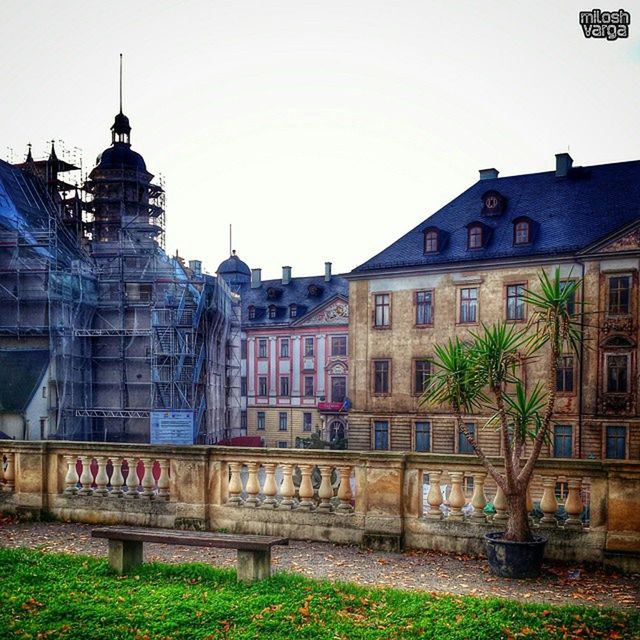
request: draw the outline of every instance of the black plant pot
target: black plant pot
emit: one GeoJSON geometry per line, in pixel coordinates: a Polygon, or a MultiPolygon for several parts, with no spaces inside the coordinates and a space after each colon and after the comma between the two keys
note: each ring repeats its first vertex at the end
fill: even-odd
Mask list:
{"type": "Polygon", "coordinates": [[[542,565],[547,538],[534,535],[534,540],[529,542],[515,542],[502,539],[504,532],[496,532],[485,534],[488,562],[493,573],[498,576],[512,578],[530,578],[538,576],[542,565]]]}

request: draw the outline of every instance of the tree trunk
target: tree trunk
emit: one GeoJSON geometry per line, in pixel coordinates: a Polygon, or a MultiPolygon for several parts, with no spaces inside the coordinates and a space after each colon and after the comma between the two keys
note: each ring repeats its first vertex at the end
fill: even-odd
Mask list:
{"type": "Polygon", "coordinates": [[[525,491],[506,494],[505,496],[507,503],[508,514],[507,529],[505,533],[504,539],[519,542],[531,541],[533,538],[530,527],[527,506],[526,489],[525,491]]]}

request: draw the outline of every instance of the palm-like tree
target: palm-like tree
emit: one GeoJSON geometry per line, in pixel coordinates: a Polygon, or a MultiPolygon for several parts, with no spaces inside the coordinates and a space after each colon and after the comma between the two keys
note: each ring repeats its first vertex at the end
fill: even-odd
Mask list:
{"type": "Polygon", "coordinates": [[[504,323],[481,327],[479,332],[471,334],[468,343],[456,338],[434,348],[435,371],[420,401],[423,406],[448,405],[452,409],[458,426],[493,479],[504,493],[508,508],[508,521],[504,539],[521,542],[532,540],[527,511],[527,489],[543,444],[548,436],[555,403],[558,362],[562,354],[571,349],[579,358],[582,333],[580,315],[574,313],[576,291],[580,281],[563,281],[557,268],[552,278],[541,270],[538,280],[539,290],[526,290],[525,301],[533,311],[527,326],[522,328],[504,323]],[[465,425],[463,415],[489,409],[492,413],[485,426],[494,426],[499,430],[504,458],[504,469],[500,470],[494,465],[465,425]],[[546,380],[527,392],[522,381],[522,370],[526,362],[535,357],[546,357],[546,380]],[[523,460],[524,446],[527,441],[533,442],[530,452],[523,460]]]}

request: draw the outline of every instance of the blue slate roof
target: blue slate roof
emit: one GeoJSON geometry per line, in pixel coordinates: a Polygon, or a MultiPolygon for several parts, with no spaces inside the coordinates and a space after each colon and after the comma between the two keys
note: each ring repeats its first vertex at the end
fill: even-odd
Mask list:
{"type": "Polygon", "coordinates": [[[640,220],[640,160],[602,165],[572,168],[567,177],[556,177],[555,171],[481,180],[381,252],[354,269],[351,273],[476,261],[498,258],[571,254],[586,248],[629,224],[640,220]],[[514,246],[513,239],[514,220],[527,216],[532,222],[533,237],[531,244],[514,246]],[[482,214],[482,196],[493,189],[506,199],[506,205],[501,215],[482,214]],[[489,239],[481,249],[467,249],[467,226],[473,222],[482,222],[489,239]],[[424,254],[424,230],[434,226],[441,231],[442,247],[438,253],[424,254]]]}
{"type": "Polygon", "coordinates": [[[315,311],[337,296],[348,297],[348,283],[346,279],[340,276],[332,275],[330,282],[325,282],[324,275],[291,278],[289,284],[283,285],[281,279],[262,281],[260,288],[251,288],[250,284],[243,284],[240,290],[242,313],[241,323],[243,327],[270,327],[285,326],[300,322],[303,317],[315,311]],[[276,308],[276,318],[268,318],[268,307],[273,304],[276,308]],[[253,305],[257,313],[255,319],[249,320],[248,308],[253,305]],[[297,305],[297,313],[294,318],[290,318],[289,308],[291,304],[297,305]],[[319,294],[315,296],[310,294],[309,289],[310,285],[316,285],[319,294]],[[275,297],[270,298],[268,292],[270,288],[275,297]]]}

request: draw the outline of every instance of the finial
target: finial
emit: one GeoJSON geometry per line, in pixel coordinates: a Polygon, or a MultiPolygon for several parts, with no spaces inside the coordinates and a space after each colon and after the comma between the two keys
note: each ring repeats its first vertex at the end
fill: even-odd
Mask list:
{"type": "Polygon", "coordinates": [[[27,146],[28,146],[28,151],[26,159],[26,162],[31,162],[33,161],[32,152],[32,144],[29,142],[27,146]]]}
{"type": "Polygon", "coordinates": [[[119,101],[120,111],[118,112],[122,113],[122,63],[123,55],[124,54],[120,53],[120,63],[119,84],[119,101]]]}
{"type": "Polygon", "coordinates": [[[55,150],[55,140],[51,140],[51,149],[50,153],[49,160],[56,160],[57,158],[55,150]]]}

